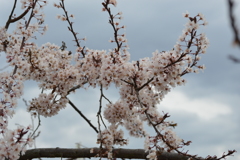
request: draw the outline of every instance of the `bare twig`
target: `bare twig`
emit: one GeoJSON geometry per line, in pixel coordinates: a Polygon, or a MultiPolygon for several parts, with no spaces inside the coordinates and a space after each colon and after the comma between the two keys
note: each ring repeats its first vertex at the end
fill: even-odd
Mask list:
{"type": "Polygon", "coordinates": [[[82,88],[80,87],[87,83],[87,81],[83,82],[81,85],[77,85],[68,90],[67,94],[69,94],[74,91],[80,88],[82,88]]]}
{"type": "Polygon", "coordinates": [[[109,22],[111,25],[114,31],[114,38],[117,45],[117,50],[116,51],[117,53],[120,49],[122,45],[122,43],[118,41],[117,35],[118,37],[118,32],[119,28],[118,30],[114,23],[114,17],[111,12],[111,10],[108,6],[109,4],[109,0],[107,0],[106,3],[102,3],[102,4],[107,11],[110,17],[109,22]]]}
{"type": "Polygon", "coordinates": [[[240,48],[240,42],[239,33],[236,25],[236,21],[234,16],[233,14],[233,10],[234,4],[233,0],[228,0],[229,12],[229,16],[231,25],[234,35],[234,39],[233,43],[239,46],[240,48]]]}
{"type": "MultiPolygon", "coordinates": [[[[112,14],[111,9],[109,6],[110,2],[110,0],[105,0],[102,4],[104,8],[103,7],[103,11],[107,11],[109,16],[109,22],[113,29],[114,33],[114,40],[110,41],[113,42],[115,42],[117,46],[114,50],[114,53],[118,55],[120,54],[120,49],[122,49],[125,53],[126,50],[125,49],[127,49],[127,46],[128,45],[122,46],[124,45],[122,44],[127,42],[125,38],[124,39],[124,34],[119,34],[119,30],[125,28],[124,24],[123,26],[119,26],[120,23],[116,21],[113,20],[115,19],[119,19],[123,18],[121,16],[121,12],[119,12],[115,15],[112,14]],[[121,48],[124,48],[122,47],[126,47],[126,48],[124,49],[121,48]]],[[[113,59],[113,63],[115,60],[114,55],[112,55],[113,59]]],[[[124,57],[127,56],[125,55],[127,54],[124,54],[120,56],[124,57]]]]}
{"type": "Polygon", "coordinates": [[[40,131],[36,136],[35,134],[36,132],[39,128],[41,124],[40,114],[37,113],[38,119],[38,125],[32,134],[31,137],[33,137],[33,139],[36,139],[39,135],[40,131]]]}
{"type": "MultiPolygon", "coordinates": [[[[97,116],[99,116],[102,122],[105,127],[106,128],[107,128],[104,122],[101,114],[102,104],[102,98],[104,98],[105,97],[103,93],[103,88],[101,84],[100,89],[101,93],[99,101],[99,110],[97,114],[97,116]]],[[[111,102],[110,101],[110,103],[111,103],[111,102]]]]}
{"type": "MultiPolygon", "coordinates": [[[[31,12],[28,20],[26,24],[25,29],[27,29],[30,24],[31,20],[34,16],[34,15],[33,11],[35,7],[37,2],[38,2],[38,0],[34,0],[36,1],[33,1],[32,7],[30,7],[32,11],[31,12]]],[[[22,49],[24,47],[26,38],[24,37],[23,37],[20,49],[22,49]]]]}
{"type": "Polygon", "coordinates": [[[227,56],[230,58],[228,59],[230,59],[235,63],[240,63],[240,59],[232,55],[227,56]]]}
{"type": "Polygon", "coordinates": [[[86,116],[73,104],[68,98],[69,103],[75,110],[76,111],[77,111],[82,118],[94,129],[97,134],[99,132],[95,126],[91,123],[91,121],[86,118],[86,116]]]}

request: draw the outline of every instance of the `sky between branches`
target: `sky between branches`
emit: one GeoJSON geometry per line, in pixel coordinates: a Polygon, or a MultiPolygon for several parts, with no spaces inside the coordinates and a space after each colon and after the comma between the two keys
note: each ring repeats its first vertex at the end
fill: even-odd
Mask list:
{"type": "MultiPolygon", "coordinates": [[[[119,0],[117,6],[114,10],[117,12],[122,11],[124,18],[120,24],[128,26],[125,31],[130,48],[131,60],[152,56],[152,52],[156,50],[163,51],[172,49],[186,23],[186,19],[182,17],[182,13],[187,10],[191,16],[195,16],[199,12],[203,13],[210,24],[206,27],[201,28],[206,34],[210,41],[210,46],[207,51],[207,54],[203,55],[200,64],[204,64],[207,68],[203,73],[186,75],[187,82],[185,86],[175,88],[168,94],[159,107],[159,111],[169,112],[171,119],[178,123],[177,133],[182,139],[194,141],[191,146],[185,149],[190,149],[190,153],[197,154],[204,156],[216,154],[221,156],[221,153],[230,149],[235,149],[238,151],[234,157],[228,157],[229,160],[240,159],[240,138],[239,134],[240,130],[240,118],[239,95],[240,85],[239,81],[240,77],[240,66],[234,63],[227,58],[230,54],[240,56],[240,49],[232,47],[232,33],[230,28],[226,1],[213,0],[209,1],[195,0],[196,1],[186,0],[157,1],[151,0],[119,0]]],[[[37,141],[37,147],[75,147],[75,142],[81,142],[84,146],[91,147],[97,146],[95,143],[96,137],[95,133],[75,111],[71,107],[67,107],[56,116],[51,118],[42,118],[41,134],[37,141]]],[[[113,37],[113,32],[111,27],[108,23],[108,15],[101,11],[102,6],[100,0],[95,1],[91,0],[67,0],[66,7],[69,12],[75,15],[74,24],[75,31],[79,33],[79,38],[87,37],[87,41],[81,44],[93,49],[103,49],[107,50],[116,46],[107,41],[113,37]]],[[[53,2],[59,2],[51,0],[45,9],[46,19],[45,23],[49,25],[49,29],[45,36],[39,36],[37,40],[38,45],[48,42],[60,45],[63,39],[66,43],[69,50],[75,51],[72,35],[68,32],[66,23],[56,19],[56,14],[63,14],[62,10],[53,7],[53,2]]],[[[77,106],[95,124],[98,102],[100,91],[89,89],[88,91],[80,90],[70,97],[70,98],[77,106]]],[[[17,113],[11,123],[27,124],[31,123],[29,115],[25,112],[26,108],[23,102],[19,100],[20,104],[17,113]]],[[[0,0],[1,4],[0,6],[1,14],[0,22],[1,26],[5,25],[8,16],[13,2],[5,0],[0,0]]],[[[29,101],[40,92],[34,82],[26,82],[24,98],[29,101]]],[[[116,89],[113,87],[106,93],[112,101],[116,101],[119,97],[116,89]]],[[[130,148],[144,148],[138,139],[130,138],[130,148]]],[[[0,68],[4,68],[4,55],[2,54],[0,58],[1,63],[0,68]]],[[[240,7],[235,8],[235,14],[240,15],[240,7]]],[[[240,17],[238,19],[238,26],[240,27],[240,17]]]]}

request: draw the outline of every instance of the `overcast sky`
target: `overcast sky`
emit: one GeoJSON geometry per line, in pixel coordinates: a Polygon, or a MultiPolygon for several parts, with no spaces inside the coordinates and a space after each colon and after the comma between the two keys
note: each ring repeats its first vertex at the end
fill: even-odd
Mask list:
{"type": "MultiPolygon", "coordinates": [[[[240,87],[240,64],[233,63],[227,56],[231,54],[240,57],[240,49],[232,46],[233,35],[229,24],[227,2],[223,0],[118,0],[118,5],[113,11],[117,12],[122,10],[124,19],[120,23],[127,26],[125,30],[130,48],[131,60],[137,60],[141,58],[152,56],[152,53],[157,49],[160,51],[171,50],[176,42],[182,31],[187,20],[181,14],[187,11],[193,16],[200,12],[204,14],[209,24],[207,27],[203,27],[201,31],[205,32],[210,41],[210,46],[207,51],[207,54],[203,55],[200,63],[205,65],[208,68],[202,73],[185,75],[187,82],[185,86],[174,88],[165,98],[159,106],[159,111],[167,112],[171,115],[170,119],[178,123],[176,130],[177,134],[182,138],[194,142],[186,150],[193,154],[198,154],[201,156],[213,155],[215,154],[219,156],[228,150],[236,149],[238,151],[234,157],[229,157],[228,160],[235,160],[240,159],[240,115],[239,97],[240,87]]],[[[69,106],[56,116],[51,118],[41,118],[40,136],[37,140],[37,147],[75,147],[75,142],[80,142],[87,147],[97,147],[96,143],[96,134],[72,108],[69,106]]],[[[79,38],[87,37],[87,41],[81,43],[89,48],[103,50],[107,50],[116,46],[107,41],[113,37],[112,29],[108,22],[108,17],[107,13],[101,11],[101,0],[66,0],[66,7],[69,12],[75,15],[74,24],[75,31],[79,33],[79,38]]],[[[61,41],[65,41],[69,50],[75,51],[72,35],[68,32],[66,22],[62,22],[56,19],[56,15],[64,12],[60,9],[53,8],[53,2],[59,2],[51,0],[46,8],[46,19],[45,23],[49,25],[49,30],[45,36],[39,36],[36,42],[39,45],[49,42],[61,45],[61,41]]],[[[99,90],[90,89],[86,91],[82,89],[69,97],[84,114],[96,124],[96,115],[98,108],[98,102],[100,94],[99,90]]],[[[19,107],[15,116],[11,121],[11,125],[17,123],[26,125],[31,124],[30,117],[26,112],[26,108],[23,102],[19,100],[19,107]]],[[[0,26],[4,26],[11,9],[13,1],[5,0],[0,0],[0,26]]],[[[29,81],[25,83],[24,99],[29,100],[40,93],[36,83],[29,81]]],[[[118,100],[118,92],[115,87],[111,87],[105,94],[113,101],[118,100]]],[[[129,148],[143,148],[143,144],[137,139],[133,138],[129,138],[130,142],[129,148]]],[[[0,68],[5,66],[3,53],[0,58],[1,62],[0,68]]],[[[235,11],[235,15],[240,15],[240,3],[235,11]]],[[[238,27],[240,27],[240,16],[238,18],[238,27]]]]}

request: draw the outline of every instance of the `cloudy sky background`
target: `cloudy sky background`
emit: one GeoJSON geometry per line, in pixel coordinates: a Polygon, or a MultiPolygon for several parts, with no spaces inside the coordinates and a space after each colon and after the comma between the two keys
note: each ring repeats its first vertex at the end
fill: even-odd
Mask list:
{"type": "MultiPolygon", "coordinates": [[[[156,50],[162,51],[172,49],[182,31],[187,20],[182,17],[182,13],[187,11],[193,16],[200,12],[204,14],[210,25],[202,29],[206,34],[210,41],[210,46],[207,51],[207,54],[203,55],[200,63],[205,65],[207,68],[204,73],[194,74],[189,74],[184,77],[187,81],[185,86],[174,88],[165,98],[159,106],[159,111],[167,112],[171,115],[170,119],[178,123],[176,130],[177,134],[182,138],[193,142],[186,150],[193,154],[198,154],[201,156],[213,155],[215,154],[219,156],[229,149],[235,149],[238,151],[234,157],[229,157],[228,160],[235,160],[240,159],[240,115],[239,99],[240,83],[240,64],[233,63],[227,56],[231,54],[240,57],[240,49],[232,47],[233,34],[229,24],[227,1],[223,0],[180,0],[118,0],[118,6],[112,10],[114,14],[122,10],[124,19],[120,23],[127,26],[125,30],[130,48],[131,60],[137,60],[141,58],[152,56],[152,52],[156,50]]],[[[87,147],[97,147],[96,143],[96,134],[76,112],[69,106],[56,116],[51,118],[41,118],[40,136],[37,140],[37,147],[75,147],[75,142],[80,142],[87,147]]],[[[87,41],[81,44],[92,49],[107,50],[116,46],[107,41],[113,37],[112,29],[108,22],[108,17],[107,13],[101,11],[101,0],[68,0],[65,5],[69,12],[75,15],[74,24],[75,31],[79,33],[79,38],[87,37],[87,41]]],[[[46,19],[45,23],[49,25],[49,29],[45,36],[39,36],[36,43],[39,45],[48,42],[54,43],[60,45],[64,39],[70,51],[75,52],[72,34],[67,30],[67,23],[56,20],[56,15],[64,12],[60,9],[53,8],[53,2],[59,2],[51,0],[45,9],[46,19]]],[[[69,97],[83,113],[96,124],[96,114],[98,110],[98,102],[100,94],[99,90],[90,89],[86,91],[81,89],[69,97]]],[[[31,124],[31,120],[24,104],[20,99],[16,115],[11,122],[11,128],[16,123],[26,125],[31,124]]],[[[0,8],[1,15],[0,22],[0,26],[4,26],[14,1],[0,0],[1,3],[0,8]]],[[[29,81],[25,83],[25,90],[23,98],[29,100],[40,93],[40,92],[35,82],[29,81]]],[[[116,87],[112,87],[105,92],[111,101],[115,101],[119,98],[116,87]]],[[[133,138],[129,138],[130,144],[127,148],[143,148],[142,140],[133,138]]],[[[6,65],[3,53],[0,58],[1,63],[0,69],[6,65]]],[[[240,3],[235,7],[235,15],[240,15],[240,3]]],[[[240,27],[240,16],[238,18],[238,27],[240,27]]]]}

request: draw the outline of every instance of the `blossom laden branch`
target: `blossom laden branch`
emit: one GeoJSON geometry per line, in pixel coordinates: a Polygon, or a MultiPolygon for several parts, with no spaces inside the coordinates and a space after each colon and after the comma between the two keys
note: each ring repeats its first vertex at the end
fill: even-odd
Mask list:
{"type": "MultiPolygon", "coordinates": [[[[120,29],[126,28],[125,27],[124,25],[120,27],[118,21],[115,21],[115,19],[117,19],[121,20],[122,18],[122,12],[118,12],[115,16],[112,14],[111,9],[108,5],[111,4],[115,6],[116,6],[117,2],[116,0],[105,0],[102,4],[104,8],[101,10],[106,11],[107,11],[109,16],[109,22],[111,25],[114,31],[114,40],[110,40],[110,42],[115,42],[117,46],[115,49],[115,53],[117,54],[121,54],[119,53],[121,48],[126,47],[126,48],[128,47],[127,45],[123,46],[123,43],[126,43],[127,41],[125,37],[125,34],[120,34],[118,33],[120,29]]],[[[122,50],[125,52],[126,52],[126,49],[122,50]]],[[[124,54],[123,56],[125,56],[124,54]]]]}
{"type": "MultiPolygon", "coordinates": [[[[82,55],[84,59],[86,53],[85,52],[84,50],[85,46],[83,47],[80,46],[79,39],[77,37],[77,33],[74,31],[73,26],[73,22],[70,21],[68,13],[65,7],[65,5],[64,0],[60,0],[62,1],[58,4],[60,5],[54,4],[54,6],[58,8],[62,8],[64,12],[65,15],[62,17],[59,16],[59,18],[60,18],[65,21],[65,19],[68,23],[69,24],[68,29],[72,34],[74,37],[74,42],[75,40],[77,47],[81,50],[79,51],[83,54],[82,55]]],[[[82,40],[86,40],[85,38],[82,40]]],[[[70,16],[73,17],[73,15],[70,16]]]]}

